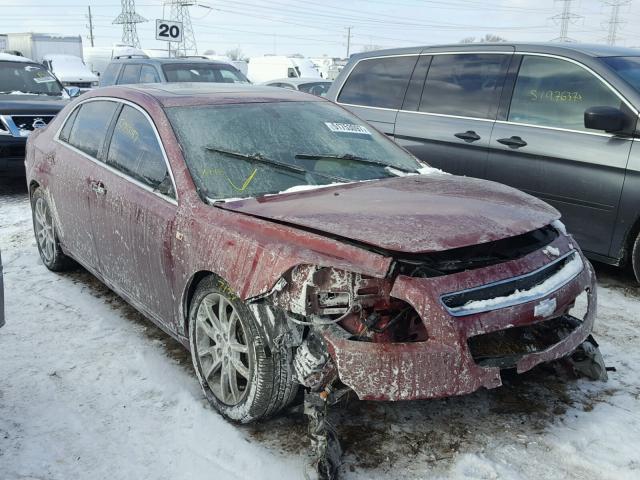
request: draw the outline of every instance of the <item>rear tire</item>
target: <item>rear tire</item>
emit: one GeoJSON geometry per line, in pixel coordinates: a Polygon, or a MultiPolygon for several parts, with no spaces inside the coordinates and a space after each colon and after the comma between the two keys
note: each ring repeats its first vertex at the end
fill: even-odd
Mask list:
{"type": "Polygon", "coordinates": [[[192,359],[200,384],[208,401],[226,418],[241,423],[247,423],[272,416],[288,405],[295,397],[297,386],[292,377],[292,348],[273,345],[268,336],[250,308],[233,294],[226,282],[212,275],[206,278],[198,285],[189,309],[189,335],[192,359]]]}
{"type": "Polygon", "coordinates": [[[31,199],[32,218],[33,222],[34,232],[39,253],[42,261],[49,270],[56,272],[64,271],[72,268],[75,264],[71,258],[64,254],[60,246],[54,219],[50,205],[42,189],[38,188],[34,192],[31,199]]]}

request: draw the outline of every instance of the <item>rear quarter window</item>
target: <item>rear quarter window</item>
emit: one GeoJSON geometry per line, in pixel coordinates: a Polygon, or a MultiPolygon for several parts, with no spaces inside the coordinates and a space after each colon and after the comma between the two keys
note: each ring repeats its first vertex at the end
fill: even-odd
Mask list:
{"type": "Polygon", "coordinates": [[[354,68],[347,79],[338,97],[338,102],[348,104],[396,109],[401,107],[407,86],[418,56],[411,56],[391,57],[361,60],[354,68]]]}

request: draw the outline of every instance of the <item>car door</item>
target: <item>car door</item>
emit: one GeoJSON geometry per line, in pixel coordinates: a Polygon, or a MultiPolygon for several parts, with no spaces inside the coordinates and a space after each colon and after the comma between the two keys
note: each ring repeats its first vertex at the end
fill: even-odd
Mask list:
{"type": "Polygon", "coordinates": [[[114,102],[105,100],[93,100],[81,104],[69,115],[60,132],[57,139],[59,146],[49,159],[51,171],[49,187],[51,191],[59,234],[63,244],[78,261],[91,268],[97,269],[98,261],[91,222],[92,212],[90,206],[90,200],[93,195],[93,180],[99,167],[97,162],[104,144],[105,134],[118,105],[114,102]]]}
{"type": "Polygon", "coordinates": [[[102,191],[94,197],[96,214],[92,218],[100,264],[100,270],[104,278],[123,294],[135,302],[158,320],[172,327],[174,304],[172,254],[174,223],[177,207],[175,187],[161,142],[150,117],[139,108],[125,103],[110,129],[113,133],[105,149],[104,164],[99,181],[102,191]]]}
{"type": "Polygon", "coordinates": [[[395,140],[419,158],[434,166],[454,174],[484,177],[491,133],[498,109],[501,94],[512,54],[501,52],[483,53],[462,53],[423,55],[414,75],[402,109],[398,114],[394,134],[395,140]],[[426,76],[415,76],[427,69],[426,76]]]}
{"type": "Polygon", "coordinates": [[[345,107],[389,136],[393,136],[396,116],[401,106],[413,71],[419,56],[418,54],[368,58],[360,59],[353,68],[337,96],[337,102],[345,107]]]}
{"type": "Polygon", "coordinates": [[[552,56],[531,54],[518,57],[520,64],[509,108],[505,113],[506,117],[497,121],[492,136],[488,161],[487,178],[510,185],[540,198],[555,206],[562,214],[564,222],[584,250],[604,256],[608,255],[632,141],[629,136],[619,136],[600,131],[589,130],[584,125],[584,113],[587,108],[597,106],[609,106],[626,110],[626,105],[612,88],[588,69],[575,61],[552,56]]]}

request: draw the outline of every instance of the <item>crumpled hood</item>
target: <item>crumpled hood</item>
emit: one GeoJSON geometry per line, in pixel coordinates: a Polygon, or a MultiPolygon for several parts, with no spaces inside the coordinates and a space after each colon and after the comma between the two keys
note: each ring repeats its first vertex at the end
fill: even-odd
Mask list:
{"type": "Polygon", "coordinates": [[[507,186],[478,179],[439,174],[430,174],[362,182],[313,190],[235,201],[216,205],[222,208],[341,237],[387,250],[408,253],[423,253],[447,250],[493,241],[522,234],[547,225],[560,217],[559,212],[543,201],[507,186]]]}

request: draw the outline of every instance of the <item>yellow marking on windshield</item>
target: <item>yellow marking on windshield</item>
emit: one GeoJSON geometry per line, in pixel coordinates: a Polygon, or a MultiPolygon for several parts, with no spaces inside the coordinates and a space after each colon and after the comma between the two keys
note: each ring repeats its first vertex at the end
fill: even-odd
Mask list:
{"type": "Polygon", "coordinates": [[[249,185],[254,178],[257,172],[257,168],[255,168],[251,174],[249,176],[244,182],[241,187],[236,186],[233,182],[229,177],[225,175],[225,177],[229,183],[234,189],[235,190],[240,192],[245,190],[249,185]]]}

